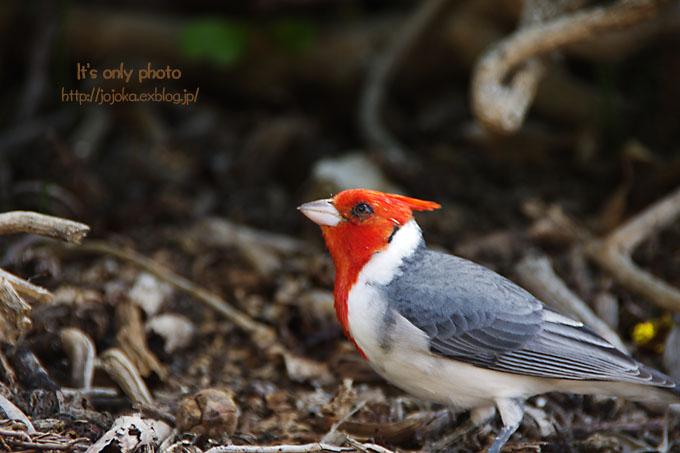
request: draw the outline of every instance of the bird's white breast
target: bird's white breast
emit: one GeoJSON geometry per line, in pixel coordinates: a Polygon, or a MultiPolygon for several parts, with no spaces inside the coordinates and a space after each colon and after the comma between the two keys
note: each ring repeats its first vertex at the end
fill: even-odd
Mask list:
{"type": "Polygon", "coordinates": [[[348,321],[350,333],[358,345],[369,358],[381,354],[382,327],[388,308],[387,301],[381,296],[380,287],[386,285],[399,273],[399,269],[404,259],[412,254],[422,240],[421,230],[415,221],[411,219],[396,232],[391,242],[385,249],[374,254],[358,275],[357,281],[353,286],[348,295],[348,321]]]}

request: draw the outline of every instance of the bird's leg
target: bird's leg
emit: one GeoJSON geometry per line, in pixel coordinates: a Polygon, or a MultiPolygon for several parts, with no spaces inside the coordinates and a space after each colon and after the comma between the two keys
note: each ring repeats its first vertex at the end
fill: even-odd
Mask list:
{"type": "Polygon", "coordinates": [[[507,441],[518,428],[523,418],[524,410],[523,401],[518,399],[498,399],[496,402],[496,406],[501,416],[503,423],[503,427],[488,449],[486,453],[499,453],[507,441]]]}
{"type": "Polygon", "coordinates": [[[490,419],[495,413],[495,406],[483,406],[481,407],[473,408],[470,412],[470,417],[458,427],[450,434],[434,443],[429,447],[430,451],[441,451],[461,438],[474,429],[490,419]]]}

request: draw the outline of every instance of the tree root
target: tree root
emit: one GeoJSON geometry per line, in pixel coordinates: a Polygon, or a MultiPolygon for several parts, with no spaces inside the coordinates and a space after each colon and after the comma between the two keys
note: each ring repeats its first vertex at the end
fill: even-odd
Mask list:
{"type": "Polygon", "coordinates": [[[88,226],[84,224],[61,218],[27,211],[13,211],[0,214],[0,235],[16,233],[28,233],[57,238],[67,242],[75,243],[79,243],[89,230],[88,226]]]}
{"type": "Polygon", "coordinates": [[[505,134],[514,132],[522,125],[524,118],[535,95],[537,86],[544,73],[544,64],[535,58],[565,45],[585,40],[594,36],[641,22],[655,16],[663,7],[674,2],[668,0],[622,0],[608,7],[598,7],[577,12],[548,21],[528,24],[494,46],[480,58],[475,68],[471,85],[471,107],[478,120],[488,129],[505,134]]]}
{"type": "Polygon", "coordinates": [[[637,266],[631,258],[632,251],[643,239],[663,228],[668,226],[680,216],[680,187],[662,199],[656,202],[640,213],[622,225],[603,239],[590,241],[585,249],[586,254],[614,277],[621,285],[651,301],[661,308],[680,313],[680,289],[674,287],[637,266]]]}
{"type": "Polygon", "coordinates": [[[631,254],[636,246],[647,237],[674,222],[680,215],[680,187],[660,200],[652,204],[603,238],[595,238],[586,230],[575,223],[560,209],[549,208],[534,222],[533,230],[540,230],[542,235],[552,229],[550,235],[559,236],[582,247],[586,256],[605,270],[623,287],[643,297],[663,309],[680,313],[680,290],[637,266],[631,258],[631,254]]]}

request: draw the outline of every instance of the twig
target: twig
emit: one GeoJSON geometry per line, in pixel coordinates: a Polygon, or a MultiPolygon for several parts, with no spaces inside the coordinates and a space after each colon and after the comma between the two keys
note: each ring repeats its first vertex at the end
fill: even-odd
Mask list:
{"type": "Polygon", "coordinates": [[[30,442],[31,441],[31,437],[24,431],[18,431],[12,430],[0,429],[0,436],[15,437],[21,437],[25,439],[30,442]]]}
{"type": "Polygon", "coordinates": [[[257,446],[231,445],[233,446],[217,446],[209,449],[204,453],[300,453],[323,452],[349,452],[354,451],[354,448],[342,447],[321,443],[308,443],[310,444],[296,445],[257,446]]]}
{"type": "Polygon", "coordinates": [[[350,410],[341,418],[332,425],[328,433],[323,437],[326,438],[332,434],[336,432],[340,426],[351,418],[351,417],[365,406],[368,400],[362,400],[352,409],[350,410]]]}
{"type": "Polygon", "coordinates": [[[114,244],[103,241],[87,241],[73,251],[108,254],[130,262],[145,270],[160,279],[167,282],[201,301],[224,316],[238,327],[250,334],[256,344],[264,349],[269,349],[275,341],[276,335],[273,329],[254,320],[244,313],[230,305],[217,295],[201,287],[154,261],[133,250],[122,248],[114,244]]]}
{"type": "Polygon", "coordinates": [[[120,393],[116,388],[112,387],[96,387],[77,389],[72,388],[62,387],[60,391],[65,395],[81,395],[91,401],[95,399],[110,399],[122,397],[120,393]]]}
{"type": "Polygon", "coordinates": [[[621,253],[606,243],[597,241],[590,244],[590,247],[586,249],[589,256],[605,269],[622,285],[648,299],[660,307],[675,312],[680,312],[680,291],[672,286],[636,265],[629,255],[621,253]]]}
{"type": "Polygon", "coordinates": [[[637,266],[630,257],[632,250],[646,237],[662,228],[667,226],[680,216],[680,187],[662,199],[653,204],[611,233],[604,239],[591,241],[585,249],[587,255],[610,273],[622,285],[648,299],[660,307],[671,311],[680,312],[680,289],[674,287],[637,266]]]}
{"type": "Polygon", "coordinates": [[[69,220],[58,217],[27,211],[13,211],[0,214],[0,235],[4,234],[21,233],[31,233],[56,238],[73,243],[79,243],[89,230],[89,226],[82,223],[69,220]]]}
{"type": "Polygon", "coordinates": [[[39,286],[30,283],[13,274],[9,273],[0,267],[0,278],[7,280],[14,288],[21,297],[44,303],[51,303],[54,299],[54,295],[48,290],[39,286]]]}
{"type": "Polygon", "coordinates": [[[36,441],[32,442],[28,442],[16,439],[5,439],[6,442],[11,445],[16,447],[20,447],[24,449],[45,450],[73,450],[78,444],[90,442],[89,440],[84,438],[66,441],[60,443],[52,442],[42,442],[36,441]]]}
{"type": "Polygon", "coordinates": [[[530,62],[531,58],[571,43],[584,40],[605,32],[637,23],[654,16],[664,6],[673,2],[670,0],[621,0],[611,7],[597,7],[558,18],[551,21],[523,27],[493,47],[481,57],[474,71],[471,87],[471,107],[478,120],[487,127],[500,133],[512,133],[520,127],[533,97],[542,72],[536,68],[537,62],[530,62]],[[523,62],[527,62],[529,66],[519,69],[507,85],[503,83],[511,71],[523,62]]]}
{"type": "Polygon", "coordinates": [[[372,443],[362,443],[348,436],[346,441],[352,446],[361,452],[366,453],[376,452],[377,453],[393,453],[392,451],[386,448],[376,444],[372,443]]]}
{"type": "Polygon", "coordinates": [[[595,238],[584,228],[578,225],[560,209],[546,208],[539,219],[536,214],[529,214],[537,219],[532,229],[540,229],[543,233],[550,229],[554,229],[556,233],[583,248],[585,255],[613,276],[620,285],[642,296],[662,308],[680,313],[680,290],[642,269],[634,263],[630,255],[632,251],[644,238],[670,224],[680,216],[680,187],[636,215],[604,238],[595,238]],[[541,228],[535,228],[540,224],[541,228]]]}
{"type": "Polygon", "coordinates": [[[536,296],[550,305],[568,315],[574,316],[590,327],[623,352],[628,352],[619,336],[589,308],[587,304],[569,289],[561,278],[556,275],[547,256],[535,257],[527,255],[516,265],[515,269],[522,284],[536,296]]]}
{"type": "Polygon", "coordinates": [[[623,253],[629,254],[641,241],[652,233],[661,229],[669,225],[680,216],[680,186],[662,199],[654,203],[642,212],[619,227],[606,238],[607,244],[623,253]]]}
{"type": "Polygon", "coordinates": [[[364,88],[361,95],[359,117],[362,130],[370,144],[379,148],[384,154],[389,162],[393,164],[403,163],[406,159],[406,151],[404,147],[384,125],[381,116],[381,108],[383,104],[390,78],[402,60],[428,28],[441,14],[443,8],[451,3],[446,0],[427,0],[421,4],[416,12],[412,14],[402,28],[394,33],[395,38],[389,47],[374,59],[373,63],[369,70],[364,88]]]}

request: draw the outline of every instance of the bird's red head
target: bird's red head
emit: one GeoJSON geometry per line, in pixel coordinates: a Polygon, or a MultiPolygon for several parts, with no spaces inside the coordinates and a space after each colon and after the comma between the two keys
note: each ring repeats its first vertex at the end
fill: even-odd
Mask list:
{"type": "Polygon", "coordinates": [[[347,315],[346,300],[349,292],[363,266],[368,262],[373,254],[382,250],[388,246],[394,233],[403,225],[411,219],[413,211],[421,211],[437,209],[441,206],[436,203],[394,194],[362,189],[352,189],[341,192],[329,199],[319,200],[301,205],[298,209],[321,227],[328,248],[334,261],[336,273],[335,284],[335,306],[340,321],[347,334],[347,315]]]}

